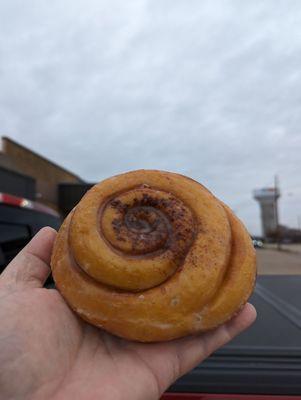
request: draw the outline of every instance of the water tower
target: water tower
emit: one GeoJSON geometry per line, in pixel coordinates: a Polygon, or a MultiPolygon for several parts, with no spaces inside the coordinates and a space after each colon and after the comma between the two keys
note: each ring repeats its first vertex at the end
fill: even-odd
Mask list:
{"type": "Polygon", "coordinates": [[[271,188],[265,188],[254,190],[253,195],[255,199],[259,202],[261,212],[262,232],[264,237],[268,238],[275,235],[277,233],[278,223],[278,208],[277,203],[280,196],[280,190],[276,187],[271,188]]]}

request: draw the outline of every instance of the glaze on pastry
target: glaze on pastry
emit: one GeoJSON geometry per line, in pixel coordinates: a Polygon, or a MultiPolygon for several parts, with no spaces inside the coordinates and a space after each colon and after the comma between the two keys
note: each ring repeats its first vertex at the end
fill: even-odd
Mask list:
{"type": "Polygon", "coordinates": [[[206,188],[190,178],[177,174],[153,170],[139,170],[112,177],[101,182],[88,191],[60,228],[54,247],[51,264],[53,276],[58,289],[71,308],[86,321],[124,338],[146,342],[169,340],[215,328],[229,319],[241,309],[253,291],[256,274],[255,252],[250,238],[243,225],[228,207],[211,194],[206,188]]]}

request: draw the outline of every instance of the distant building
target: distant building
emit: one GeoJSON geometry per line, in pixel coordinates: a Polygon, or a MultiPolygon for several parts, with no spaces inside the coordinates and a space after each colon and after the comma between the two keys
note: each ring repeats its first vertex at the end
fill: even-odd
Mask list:
{"type": "Polygon", "coordinates": [[[299,229],[294,228],[290,228],[286,226],[282,225],[279,225],[278,230],[278,235],[281,242],[292,243],[300,243],[301,241],[301,230],[299,229]]]}
{"type": "Polygon", "coordinates": [[[253,195],[255,199],[259,202],[261,214],[262,234],[266,238],[274,237],[277,232],[278,222],[278,198],[280,197],[280,193],[278,188],[263,188],[261,189],[254,190],[253,195]]]}
{"type": "Polygon", "coordinates": [[[270,241],[276,241],[292,243],[297,242],[301,242],[301,230],[292,228],[279,224],[278,215],[278,200],[280,196],[280,192],[278,188],[264,188],[260,189],[254,190],[253,195],[254,199],[258,201],[260,206],[261,215],[262,233],[264,239],[270,241]]]}
{"type": "Polygon", "coordinates": [[[2,137],[2,147],[0,153],[0,177],[5,176],[10,178],[0,179],[0,192],[9,192],[18,196],[18,185],[23,184],[25,193],[29,193],[27,197],[33,200],[38,200],[39,202],[51,207],[56,210],[59,210],[59,205],[58,190],[59,184],[65,183],[81,185],[85,183],[80,177],[51,161],[7,137],[2,137]]]}

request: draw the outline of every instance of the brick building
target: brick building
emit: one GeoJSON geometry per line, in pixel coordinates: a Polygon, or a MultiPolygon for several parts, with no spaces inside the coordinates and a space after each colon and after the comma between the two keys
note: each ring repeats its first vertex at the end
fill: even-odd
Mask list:
{"type": "Polygon", "coordinates": [[[35,180],[35,186],[36,198],[39,202],[58,210],[58,188],[61,183],[78,184],[83,184],[85,183],[80,177],[51,161],[7,137],[2,137],[2,145],[0,153],[0,167],[13,172],[25,175],[35,180]]]}

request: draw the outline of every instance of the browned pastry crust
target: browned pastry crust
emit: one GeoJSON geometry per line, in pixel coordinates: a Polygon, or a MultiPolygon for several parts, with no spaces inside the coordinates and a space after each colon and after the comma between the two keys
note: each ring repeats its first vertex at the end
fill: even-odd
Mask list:
{"type": "Polygon", "coordinates": [[[253,290],[256,276],[255,252],[250,238],[245,228],[232,211],[196,181],[178,174],[152,170],[138,170],[109,178],[94,186],[67,217],[59,231],[53,251],[51,266],[56,286],[72,309],[90,323],[124,338],[146,342],[168,340],[212,329],[230,319],[246,302],[253,290]]]}

